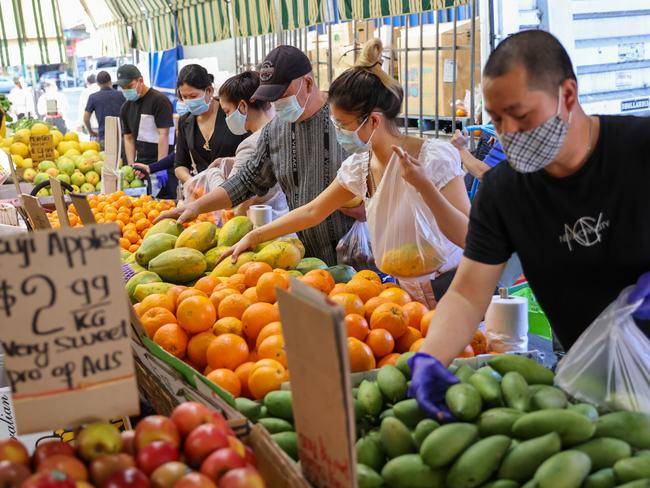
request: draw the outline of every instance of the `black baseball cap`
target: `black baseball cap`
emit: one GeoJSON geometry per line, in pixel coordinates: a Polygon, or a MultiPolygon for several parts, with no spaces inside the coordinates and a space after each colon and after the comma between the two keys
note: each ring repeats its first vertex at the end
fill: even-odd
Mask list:
{"type": "Polygon", "coordinates": [[[141,73],[138,68],[134,65],[128,64],[120,66],[117,72],[117,78],[116,83],[120,86],[124,86],[141,77],[141,73]]]}
{"type": "Polygon", "coordinates": [[[280,99],[292,81],[308,74],[312,72],[312,66],[310,61],[304,53],[295,47],[286,45],[282,45],[274,49],[268,54],[263,63],[260,70],[260,85],[251,98],[252,101],[258,100],[272,102],[280,99]]]}

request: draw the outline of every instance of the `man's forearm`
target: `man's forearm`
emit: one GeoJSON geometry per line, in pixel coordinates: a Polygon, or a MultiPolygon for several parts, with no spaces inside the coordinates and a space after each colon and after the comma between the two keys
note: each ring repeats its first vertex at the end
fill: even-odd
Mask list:
{"type": "Polygon", "coordinates": [[[461,160],[464,166],[470,174],[479,180],[482,180],[483,174],[490,169],[490,166],[474,157],[468,150],[464,149],[460,151],[461,160]]]}
{"type": "Polygon", "coordinates": [[[160,160],[167,156],[169,152],[169,137],[168,133],[162,133],[159,135],[158,148],[158,155],[157,160],[160,160]]]}
{"type": "Polygon", "coordinates": [[[209,192],[195,201],[194,203],[199,214],[211,212],[224,209],[229,209],[232,207],[232,203],[228,194],[222,187],[217,187],[217,188],[209,192]]]}
{"type": "Polygon", "coordinates": [[[84,112],[83,120],[83,124],[89,134],[92,134],[92,130],[90,122],[91,114],[87,112],[84,112]]]}
{"type": "Polygon", "coordinates": [[[187,180],[191,178],[191,176],[190,171],[186,168],[182,166],[178,166],[180,167],[176,167],[174,171],[177,178],[181,183],[185,183],[187,180]]]}
{"type": "Polygon", "coordinates": [[[129,138],[126,134],[124,137],[124,149],[127,160],[128,165],[133,165],[135,162],[135,154],[136,156],[135,144],[132,136],[129,138]]]}

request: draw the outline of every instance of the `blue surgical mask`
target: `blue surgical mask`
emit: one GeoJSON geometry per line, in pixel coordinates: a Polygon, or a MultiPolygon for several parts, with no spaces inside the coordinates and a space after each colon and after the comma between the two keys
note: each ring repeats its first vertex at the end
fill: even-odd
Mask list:
{"type": "Polygon", "coordinates": [[[334,120],[337,141],[339,144],[347,153],[352,154],[364,152],[369,150],[371,143],[371,141],[375,131],[373,130],[368,142],[364,142],[360,137],[358,133],[359,131],[368,120],[367,117],[359,126],[356,130],[348,130],[338,127],[334,120]]]}
{"type": "Polygon", "coordinates": [[[297,98],[297,96],[300,92],[304,83],[304,79],[303,78],[299,89],[295,95],[280,99],[272,103],[278,118],[283,121],[289,123],[294,123],[303,115],[306,106],[309,100],[310,94],[305,102],[305,106],[301,106],[297,98]]]}
{"type": "Polygon", "coordinates": [[[247,131],[245,127],[247,115],[242,114],[237,107],[231,114],[226,117],[226,123],[228,128],[232,134],[237,135],[244,135],[247,131]]]}
{"type": "Polygon", "coordinates": [[[137,89],[133,88],[131,89],[123,89],[122,91],[124,96],[127,101],[136,101],[139,97],[138,92],[137,94],[137,89]]]}
{"type": "Polygon", "coordinates": [[[189,111],[185,103],[186,102],[180,101],[182,100],[177,100],[176,105],[176,110],[180,117],[181,116],[185,114],[189,111]]]}
{"type": "Polygon", "coordinates": [[[190,99],[184,100],[184,102],[189,112],[196,116],[200,115],[208,111],[209,107],[209,103],[205,101],[205,94],[204,97],[194,99],[190,99]]]}

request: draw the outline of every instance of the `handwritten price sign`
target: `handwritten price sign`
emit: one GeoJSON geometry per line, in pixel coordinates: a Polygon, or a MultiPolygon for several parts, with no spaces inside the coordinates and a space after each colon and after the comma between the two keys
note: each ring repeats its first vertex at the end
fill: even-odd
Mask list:
{"type": "Polygon", "coordinates": [[[88,420],[113,418],[138,412],[138,402],[131,347],[129,317],[119,258],[119,229],[111,224],[56,231],[41,231],[0,238],[0,347],[4,350],[6,378],[12,391],[19,434],[46,430],[55,427],[76,425],[88,420]]]}

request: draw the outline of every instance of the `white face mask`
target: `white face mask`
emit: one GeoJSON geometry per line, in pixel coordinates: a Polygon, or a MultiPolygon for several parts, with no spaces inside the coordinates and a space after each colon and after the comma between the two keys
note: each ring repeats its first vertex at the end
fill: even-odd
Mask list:
{"type": "Polygon", "coordinates": [[[235,135],[244,135],[247,131],[245,126],[247,118],[247,115],[241,114],[238,106],[231,114],[226,117],[226,123],[229,130],[235,135]]]}
{"type": "Polygon", "coordinates": [[[310,94],[305,102],[305,106],[301,106],[297,98],[297,96],[300,92],[304,83],[304,78],[303,78],[299,89],[295,95],[280,99],[272,103],[278,118],[283,121],[289,123],[294,123],[303,115],[306,106],[309,100],[310,94]]]}

